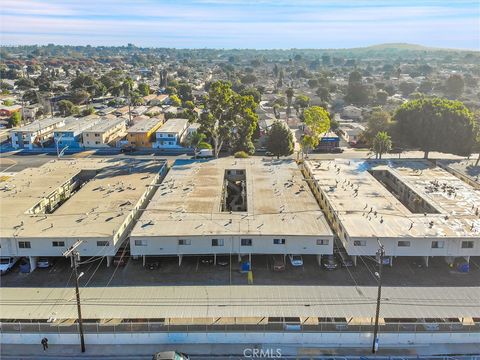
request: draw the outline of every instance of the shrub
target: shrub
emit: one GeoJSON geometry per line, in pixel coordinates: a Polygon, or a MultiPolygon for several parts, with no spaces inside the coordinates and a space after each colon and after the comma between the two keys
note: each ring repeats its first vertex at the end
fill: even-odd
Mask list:
{"type": "Polygon", "coordinates": [[[236,158],[247,158],[250,156],[244,151],[239,151],[234,154],[235,159],[236,158]]]}

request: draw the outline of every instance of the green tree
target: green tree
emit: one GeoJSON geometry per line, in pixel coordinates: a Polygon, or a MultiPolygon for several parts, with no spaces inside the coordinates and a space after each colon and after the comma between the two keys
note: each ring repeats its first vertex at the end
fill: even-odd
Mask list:
{"type": "Polygon", "coordinates": [[[294,95],[294,91],[292,88],[288,88],[285,93],[287,98],[287,117],[289,117],[291,113],[292,100],[294,95]]]}
{"type": "Polygon", "coordinates": [[[78,114],[79,110],[78,109],[71,101],[67,100],[60,100],[58,103],[58,108],[62,116],[70,116],[74,114],[78,114]]]}
{"type": "Polygon", "coordinates": [[[150,86],[148,84],[144,83],[140,83],[139,85],[138,83],[138,90],[141,95],[142,96],[146,96],[150,95],[150,86]]]}
{"type": "Polygon", "coordinates": [[[401,143],[414,148],[418,148],[424,151],[424,158],[428,158],[429,151],[437,151],[455,154],[463,156],[470,154],[474,143],[474,120],[473,115],[462,102],[439,98],[422,98],[415,100],[409,101],[401,105],[397,110],[394,117],[396,123],[393,131],[394,139],[401,143]]]}
{"type": "Polygon", "coordinates": [[[95,114],[95,109],[93,107],[89,106],[85,108],[84,108],[81,113],[82,116],[86,116],[90,115],[95,114]]]}
{"type": "Polygon", "coordinates": [[[319,141],[319,137],[315,136],[308,135],[304,135],[301,140],[301,145],[303,153],[307,156],[309,151],[316,148],[318,145],[319,141]]]}
{"type": "Polygon", "coordinates": [[[261,94],[260,92],[257,88],[253,87],[243,89],[240,93],[241,95],[246,96],[251,95],[256,103],[259,103],[261,100],[261,94]]]}
{"type": "Polygon", "coordinates": [[[349,81],[347,89],[347,93],[345,97],[346,102],[358,105],[364,105],[368,104],[370,95],[367,87],[362,81],[362,74],[357,70],[350,73],[349,77],[349,81]]]}
{"type": "Polygon", "coordinates": [[[465,85],[464,80],[462,76],[458,74],[453,74],[446,80],[445,87],[445,91],[447,95],[452,97],[454,98],[458,98],[463,93],[465,85]]]}
{"type": "Polygon", "coordinates": [[[193,110],[195,108],[195,104],[192,101],[188,100],[189,101],[185,101],[184,106],[185,107],[188,109],[193,110]]]}
{"type": "Polygon", "coordinates": [[[21,90],[25,90],[33,88],[35,85],[34,81],[28,78],[21,78],[17,80],[14,84],[17,88],[21,90]]]}
{"type": "Polygon", "coordinates": [[[294,106],[297,112],[308,107],[310,103],[310,99],[308,96],[304,95],[297,95],[295,99],[294,106]]]}
{"type": "Polygon", "coordinates": [[[309,130],[311,135],[319,139],[322,134],[326,132],[330,129],[330,116],[328,112],[324,108],[317,106],[313,106],[304,110],[304,121],[309,130]]]}
{"type": "Polygon", "coordinates": [[[294,142],[292,133],[288,127],[283,123],[279,121],[275,121],[272,125],[267,134],[266,142],[266,146],[267,150],[277,156],[277,160],[281,156],[287,156],[292,154],[294,150],[294,142]]]}
{"type": "Polygon", "coordinates": [[[85,103],[90,98],[90,94],[87,91],[79,89],[80,90],[76,90],[72,93],[71,93],[69,97],[71,102],[78,105],[81,104],[85,103]]]}
{"type": "Polygon", "coordinates": [[[188,101],[192,101],[193,99],[192,88],[189,84],[185,83],[180,83],[177,87],[177,94],[178,96],[183,102],[188,101]]]}
{"type": "Polygon", "coordinates": [[[381,105],[385,105],[387,102],[388,97],[388,93],[384,90],[381,90],[377,91],[376,99],[378,104],[381,105]]]}
{"type": "Polygon", "coordinates": [[[13,127],[19,126],[22,118],[20,113],[21,112],[17,111],[13,113],[9,119],[9,124],[12,128],[13,127]]]}
{"type": "Polygon", "coordinates": [[[403,96],[406,97],[407,97],[416,90],[417,86],[417,84],[413,82],[410,82],[404,81],[399,84],[399,89],[403,96]]]}
{"type": "Polygon", "coordinates": [[[322,86],[323,87],[319,87],[316,91],[317,96],[319,96],[320,100],[323,102],[330,102],[331,98],[330,92],[328,87],[322,86]]]}
{"type": "Polygon", "coordinates": [[[252,140],[253,133],[258,124],[258,117],[255,111],[257,105],[252,96],[242,96],[233,91],[231,83],[222,81],[217,81],[211,84],[205,106],[206,111],[200,118],[200,131],[205,134],[212,140],[214,149],[215,156],[217,157],[224,144],[228,144],[236,151],[244,151],[250,153],[254,153],[254,148],[252,140]]]}
{"type": "Polygon", "coordinates": [[[373,146],[373,141],[376,135],[380,132],[389,132],[391,128],[392,124],[391,116],[388,112],[383,110],[379,107],[371,109],[373,110],[366,116],[367,124],[366,129],[361,135],[362,140],[366,142],[369,146],[373,146]]]}
{"type": "Polygon", "coordinates": [[[377,133],[374,138],[371,150],[375,153],[377,159],[381,159],[383,154],[388,152],[390,151],[392,146],[392,142],[391,138],[388,134],[388,133],[383,131],[377,133]]]}
{"type": "Polygon", "coordinates": [[[169,100],[170,98],[170,104],[175,107],[180,107],[182,104],[181,99],[176,95],[170,95],[169,100]]]}
{"type": "Polygon", "coordinates": [[[185,145],[191,148],[193,147],[195,159],[197,156],[197,154],[201,144],[205,142],[206,136],[206,135],[197,131],[194,131],[187,136],[185,141],[185,145]]]}

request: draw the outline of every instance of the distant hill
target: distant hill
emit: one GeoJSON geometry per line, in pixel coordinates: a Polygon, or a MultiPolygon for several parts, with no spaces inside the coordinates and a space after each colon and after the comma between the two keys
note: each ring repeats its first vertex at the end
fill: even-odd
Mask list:
{"type": "Polygon", "coordinates": [[[466,49],[439,48],[441,47],[430,47],[417,44],[401,43],[386,43],[384,44],[379,44],[355,49],[378,50],[401,50],[424,51],[434,51],[438,50],[447,51],[470,51],[466,49]]]}

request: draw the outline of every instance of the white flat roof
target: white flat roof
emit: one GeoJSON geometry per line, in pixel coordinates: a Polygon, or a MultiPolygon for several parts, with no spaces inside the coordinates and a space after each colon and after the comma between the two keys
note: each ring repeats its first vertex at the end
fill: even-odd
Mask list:
{"type": "Polygon", "coordinates": [[[133,126],[127,129],[128,134],[129,133],[145,133],[149,131],[153,128],[157,126],[158,124],[163,122],[163,119],[158,117],[153,117],[155,118],[150,118],[136,122],[133,126]]]}
{"type": "Polygon", "coordinates": [[[66,123],[65,121],[65,126],[59,128],[54,131],[56,133],[69,132],[71,131],[80,132],[80,133],[90,128],[99,122],[99,117],[91,118],[85,117],[87,118],[67,118],[66,123]]]}
{"type": "Polygon", "coordinates": [[[178,133],[182,132],[183,129],[184,131],[188,122],[188,119],[178,118],[172,118],[168,120],[157,130],[157,133],[178,133]]]}
{"type": "Polygon", "coordinates": [[[145,192],[165,162],[158,161],[128,159],[96,158],[53,160],[40,167],[23,170],[0,184],[0,232],[4,238],[32,238],[111,237],[113,231],[117,231],[134,206],[145,192]],[[30,214],[26,212],[80,172],[82,170],[96,170],[97,174],[51,214],[30,214]]]}
{"type": "Polygon", "coordinates": [[[480,192],[446,171],[425,160],[382,160],[374,161],[337,159],[335,160],[309,160],[304,164],[311,170],[313,179],[321,189],[338,216],[345,231],[351,237],[416,237],[441,238],[446,237],[459,238],[468,237],[477,239],[480,235],[480,218],[477,212],[480,205],[480,192]],[[439,213],[413,213],[405,206],[381,183],[371,174],[369,170],[387,170],[436,209],[439,213]]]}
{"type": "Polygon", "coordinates": [[[316,200],[310,191],[296,163],[291,160],[276,160],[257,158],[242,159],[224,158],[207,161],[177,161],[171,169],[152,199],[132,232],[132,236],[164,236],[229,235],[277,235],[308,236],[332,236],[332,233],[316,200]],[[224,184],[224,174],[227,169],[244,169],[246,174],[247,212],[229,212],[221,211],[221,202],[224,184]]]}
{"type": "Polygon", "coordinates": [[[109,118],[103,118],[94,125],[88,129],[83,132],[104,132],[121,123],[127,121],[123,118],[107,119],[109,118]]]}
{"type": "Polygon", "coordinates": [[[35,121],[31,123],[12,130],[14,132],[33,132],[44,129],[51,126],[61,122],[63,122],[68,118],[60,118],[56,117],[54,118],[49,118],[35,121]]]}

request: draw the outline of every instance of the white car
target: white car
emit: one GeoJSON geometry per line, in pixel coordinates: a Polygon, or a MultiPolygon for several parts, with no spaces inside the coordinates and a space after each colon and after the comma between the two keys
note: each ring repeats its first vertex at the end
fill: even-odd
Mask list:
{"type": "Polygon", "coordinates": [[[290,262],[292,266],[297,267],[303,266],[303,259],[301,255],[293,255],[291,254],[287,257],[289,257],[290,262]]]}
{"type": "Polygon", "coordinates": [[[49,268],[51,264],[50,263],[49,259],[45,257],[40,257],[37,262],[37,267],[40,268],[49,268]]]}
{"type": "Polygon", "coordinates": [[[18,260],[18,258],[16,257],[1,257],[0,260],[0,274],[4,274],[8,272],[15,264],[18,260]]]}

